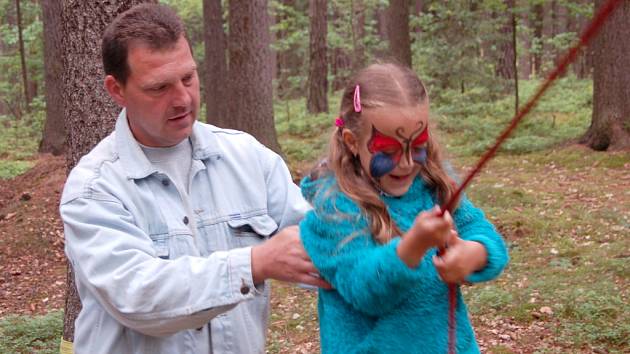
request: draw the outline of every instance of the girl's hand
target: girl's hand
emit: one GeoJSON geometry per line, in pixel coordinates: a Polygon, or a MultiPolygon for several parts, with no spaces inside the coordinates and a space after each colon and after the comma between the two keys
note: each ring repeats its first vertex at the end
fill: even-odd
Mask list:
{"type": "Polygon", "coordinates": [[[440,256],[434,256],[433,261],[437,271],[441,278],[445,283],[458,284],[464,281],[468,275],[483,268],[487,261],[487,253],[485,247],[480,243],[473,241],[469,241],[459,238],[456,232],[452,230],[451,238],[449,239],[448,246],[440,256]]]}
{"type": "Polygon", "coordinates": [[[441,217],[439,206],[429,211],[420,213],[416,219],[413,226],[402,237],[402,241],[398,244],[397,251],[399,257],[410,267],[415,268],[423,257],[427,250],[433,247],[443,247],[449,239],[450,235],[450,231],[453,227],[453,221],[448,211],[441,217]]]}

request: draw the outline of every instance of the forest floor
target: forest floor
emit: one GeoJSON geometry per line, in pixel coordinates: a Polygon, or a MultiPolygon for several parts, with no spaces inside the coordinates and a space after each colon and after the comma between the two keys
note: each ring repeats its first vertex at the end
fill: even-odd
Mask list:
{"type": "MultiPolygon", "coordinates": [[[[470,199],[483,208],[505,237],[510,247],[511,261],[503,276],[497,281],[464,289],[482,352],[490,353],[593,353],[626,352],[630,349],[629,277],[630,243],[630,153],[597,153],[580,146],[571,145],[548,151],[523,155],[501,155],[489,165],[467,193],[470,199]]],[[[63,251],[63,231],[58,212],[58,203],[66,174],[64,158],[40,155],[32,169],[10,180],[0,180],[0,318],[13,314],[36,315],[64,308],[66,263],[63,251]]],[[[314,353],[319,351],[316,293],[276,281],[273,289],[271,322],[267,352],[276,353],[314,353]]],[[[474,163],[474,159],[458,159],[454,162],[462,171],[474,163]]]]}

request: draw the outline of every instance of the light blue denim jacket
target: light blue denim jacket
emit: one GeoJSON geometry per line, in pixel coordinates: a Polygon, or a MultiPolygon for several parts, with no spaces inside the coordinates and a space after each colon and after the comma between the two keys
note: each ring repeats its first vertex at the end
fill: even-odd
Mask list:
{"type": "Polygon", "coordinates": [[[247,134],[196,122],[191,137],[193,149],[190,196],[194,215],[188,215],[174,184],[148,161],[130,131],[124,109],[118,119],[114,132],[83,157],[68,177],[61,200],[60,211],[64,223],[67,255],[74,269],[78,290],[83,307],[76,321],[74,348],[76,353],[96,354],[157,353],[263,353],[269,310],[269,286],[252,284],[250,246],[260,243],[280,229],[298,223],[309,208],[281,158],[247,134]],[[190,218],[196,218],[196,234],[189,229],[190,218]]]}

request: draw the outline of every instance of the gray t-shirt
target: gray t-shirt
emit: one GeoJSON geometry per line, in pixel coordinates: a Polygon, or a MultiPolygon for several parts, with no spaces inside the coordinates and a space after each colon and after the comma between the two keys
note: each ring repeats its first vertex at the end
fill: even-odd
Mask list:
{"type": "Polygon", "coordinates": [[[178,191],[188,212],[190,222],[188,226],[196,237],[196,221],[193,216],[192,207],[189,197],[189,193],[190,175],[192,163],[192,145],[189,138],[174,146],[168,147],[148,147],[139,143],[148,160],[157,168],[159,172],[166,174],[174,184],[178,191]]]}

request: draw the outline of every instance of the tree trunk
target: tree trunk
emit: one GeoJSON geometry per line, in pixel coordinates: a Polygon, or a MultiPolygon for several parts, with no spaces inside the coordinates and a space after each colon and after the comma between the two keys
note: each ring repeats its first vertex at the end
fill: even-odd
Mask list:
{"type": "MultiPolygon", "coordinates": [[[[519,40],[522,44],[523,50],[518,57],[519,65],[519,76],[527,81],[530,78],[532,71],[531,40],[529,31],[525,30],[526,31],[520,31],[519,36],[519,40]]],[[[523,28],[529,28],[531,25],[529,19],[531,15],[525,11],[521,16],[520,19],[523,28]]]]}
{"type": "Polygon", "coordinates": [[[63,92],[62,82],[59,78],[61,77],[63,72],[62,49],[58,44],[62,42],[61,3],[57,0],[42,0],[41,4],[43,15],[44,47],[45,94],[46,106],[46,117],[42,139],[39,146],[39,153],[51,153],[54,155],[59,155],[65,152],[66,142],[67,136],[64,121],[63,92]]]}
{"type": "MultiPolygon", "coordinates": [[[[592,45],[582,49],[572,66],[574,74],[580,79],[585,79],[591,77],[593,65],[592,45]]],[[[567,29],[579,36],[584,29],[588,21],[582,14],[576,13],[570,13],[568,17],[567,29]]],[[[585,0],[578,1],[578,6],[582,7],[585,6],[585,0]]]]}
{"type": "Polygon", "coordinates": [[[499,40],[497,58],[498,60],[497,65],[495,70],[497,75],[507,80],[513,80],[516,74],[513,64],[515,60],[515,51],[513,38],[515,27],[513,23],[514,18],[513,14],[514,8],[514,0],[505,0],[506,11],[505,16],[500,18],[504,19],[501,31],[502,35],[499,40]]]}
{"type": "Polygon", "coordinates": [[[514,0],[510,0],[508,1],[512,11],[510,11],[511,21],[511,29],[512,37],[511,48],[513,52],[511,57],[512,59],[512,68],[514,83],[515,109],[515,117],[518,113],[519,109],[519,94],[518,71],[517,60],[518,56],[517,49],[517,20],[516,15],[514,12],[514,0]]]}
{"type": "Polygon", "coordinates": [[[544,9],[542,4],[538,3],[533,7],[534,18],[532,22],[534,30],[534,39],[536,42],[535,50],[533,56],[533,75],[540,77],[541,75],[543,62],[542,59],[542,45],[544,40],[543,37],[543,25],[544,9]]]}
{"type": "Polygon", "coordinates": [[[540,75],[546,77],[550,71],[555,65],[556,50],[552,40],[554,36],[556,17],[556,13],[557,1],[553,0],[544,2],[543,6],[542,29],[542,66],[539,72],[540,75]]]}
{"type": "MultiPolygon", "coordinates": [[[[349,71],[352,66],[352,61],[348,51],[342,47],[336,47],[332,50],[330,64],[331,62],[331,73],[333,78],[332,85],[332,90],[337,91],[344,88],[350,75],[349,71]]],[[[333,17],[332,21],[336,33],[342,33],[342,21],[345,21],[338,8],[333,4],[333,17]]]]}
{"type": "Polygon", "coordinates": [[[366,62],[365,53],[364,37],[365,35],[365,7],[362,0],[351,0],[351,4],[352,44],[353,48],[352,65],[353,71],[355,72],[364,67],[366,62]]]}
{"type": "MultiPolygon", "coordinates": [[[[102,84],[104,75],[101,58],[101,36],[106,26],[120,13],[137,4],[151,1],[133,0],[119,0],[103,2],[63,0],[61,4],[62,18],[62,40],[60,44],[63,51],[63,74],[61,78],[63,87],[63,104],[65,115],[65,122],[68,132],[67,166],[69,170],[74,167],[81,157],[87,153],[114,128],[116,118],[120,110],[109,97],[102,84]]],[[[74,341],[74,322],[81,308],[74,280],[72,268],[68,266],[67,288],[63,338],[68,341],[74,341]]]]}
{"type": "Polygon", "coordinates": [[[230,127],[250,133],[266,146],[277,152],[281,150],[277,140],[274,122],[273,109],[271,56],[270,47],[269,19],[266,0],[230,0],[229,5],[229,68],[230,72],[229,85],[229,95],[231,102],[229,106],[230,127]]]}
{"type": "Polygon", "coordinates": [[[15,0],[16,7],[18,36],[18,41],[20,57],[22,78],[23,82],[24,98],[24,107],[26,112],[30,111],[29,110],[29,104],[31,103],[31,99],[28,88],[29,88],[27,69],[26,65],[24,43],[23,39],[22,20],[20,4],[20,0],[15,0]]]}
{"type": "MultiPolygon", "coordinates": [[[[288,47],[277,51],[275,56],[276,60],[275,65],[275,77],[277,80],[276,93],[279,98],[284,99],[294,98],[303,96],[302,92],[296,89],[295,85],[291,83],[290,78],[297,75],[301,75],[301,68],[302,58],[297,54],[299,51],[295,44],[290,44],[288,47]]],[[[277,41],[286,40],[291,34],[291,28],[281,27],[275,34],[277,41]]],[[[280,2],[285,9],[291,9],[290,11],[301,12],[296,6],[296,0],[281,0],[280,2]]],[[[287,11],[280,12],[274,20],[278,24],[288,20],[287,11]]]]}
{"type": "MultiPolygon", "coordinates": [[[[622,1],[603,26],[600,33],[593,43],[594,57],[594,82],[592,124],[580,142],[596,150],[617,150],[630,148],[630,70],[630,40],[630,1],[622,1]]],[[[605,0],[595,0],[596,9],[600,8],[605,0]]]]}
{"type": "Polygon", "coordinates": [[[403,65],[410,67],[412,66],[411,46],[409,22],[409,9],[410,5],[409,0],[390,0],[387,12],[387,31],[389,39],[389,46],[392,58],[403,65]]]}
{"type": "MultiPolygon", "coordinates": [[[[388,25],[387,14],[387,8],[381,5],[377,5],[375,9],[375,13],[374,15],[376,23],[376,34],[380,42],[384,43],[388,43],[389,38],[387,29],[388,25]]],[[[373,52],[374,56],[379,59],[388,60],[391,56],[389,48],[381,47],[382,49],[375,48],[373,52]]]]}
{"type": "Polygon", "coordinates": [[[221,0],[203,0],[204,24],[205,62],[206,67],[205,74],[205,89],[206,119],[207,122],[217,126],[226,127],[230,125],[230,118],[228,114],[228,93],[226,89],[228,86],[228,78],[227,51],[226,36],[223,27],[223,13],[221,4],[221,0]]]}
{"type": "Polygon", "coordinates": [[[310,42],[309,49],[310,55],[309,68],[307,110],[311,113],[315,113],[328,112],[327,87],[328,89],[327,50],[326,42],[327,32],[327,0],[311,0],[309,9],[310,19],[310,42]]]}

